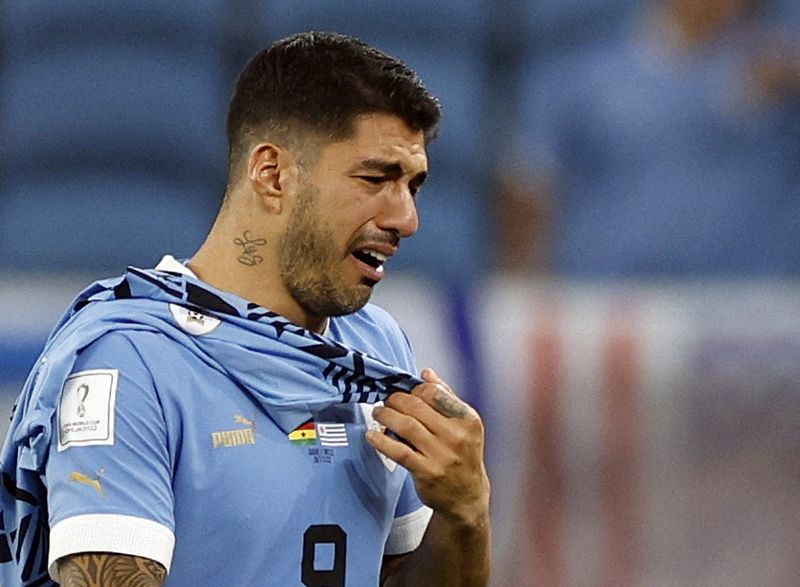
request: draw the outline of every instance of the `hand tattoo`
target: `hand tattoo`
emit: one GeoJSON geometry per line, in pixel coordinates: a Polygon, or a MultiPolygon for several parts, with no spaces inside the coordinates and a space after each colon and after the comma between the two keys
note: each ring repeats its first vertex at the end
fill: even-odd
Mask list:
{"type": "Polygon", "coordinates": [[[439,390],[432,399],[434,407],[438,412],[447,417],[461,419],[466,418],[469,413],[466,405],[453,394],[439,390]]]}
{"type": "Polygon", "coordinates": [[[161,587],[166,577],[166,571],[163,566],[149,559],[127,555],[120,555],[108,553],[87,553],[66,557],[58,562],[60,585],[67,587],[161,587]]]}
{"type": "Polygon", "coordinates": [[[257,247],[266,245],[267,241],[263,238],[254,238],[250,235],[250,231],[245,231],[242,238],[235,238],[233,242],[237,246],[242,248],[242,254],[236,258],[241,264],[248,266],[253,266],[263,262],[263,257],[257,254],[257,247]]]}

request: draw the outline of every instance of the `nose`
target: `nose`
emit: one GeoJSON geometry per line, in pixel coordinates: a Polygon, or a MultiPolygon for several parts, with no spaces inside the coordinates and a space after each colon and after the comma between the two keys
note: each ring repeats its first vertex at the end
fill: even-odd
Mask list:
{"type": "Polygon", "coordinates": [[[381,229],[394,231],[402,238],[410,237],[418,231],[419,223],[416,202],[408,185],[398,185],[397,189],[385,191],[385,199],[381,211],[376,217],[376,223],[381,229]]]}

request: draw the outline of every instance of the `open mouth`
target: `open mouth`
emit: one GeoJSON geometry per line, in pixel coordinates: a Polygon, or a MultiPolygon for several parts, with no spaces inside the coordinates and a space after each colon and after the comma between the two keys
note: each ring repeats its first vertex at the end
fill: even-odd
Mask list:
{"type": "Polygon", "coordinates": [[[352,255],[358,260],[374,269],[379,273],[383,273],[383,266],[387,258],[387,255],[381,253],[370,249],[361,249],[353,252],[352,255]]]}

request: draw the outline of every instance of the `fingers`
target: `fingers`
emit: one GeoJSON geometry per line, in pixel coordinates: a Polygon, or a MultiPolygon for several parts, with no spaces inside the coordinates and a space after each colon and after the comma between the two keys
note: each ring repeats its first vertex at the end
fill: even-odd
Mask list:
{"type": "Polygon", "coordinates": [[[394,394],[401,397],[390,396],[384,407],[376,407],[373,412],[373,416],[377,421],[410,445],[416,451],[429,456],[441,454],[440,441],[436,439],[437,434],[442,435],[446,418],[438,413],[420,398],[407,394],[394,394]]]}
{"type": "MultiPolygon", "coordinates": [[[[430,369],[423,371],[423,379],[427,382],[417,386],[411,393],[394,393],[386,401],[385,406],[375,408],[373,415],[377,421],[410,445],[411,449],[430,457],[442,459],[465,448],[469,442],[483,438],[483,425],[476,411],[456,396],[434,371],[430,369]]],[[[396,451],[406,452],[397,445],[396,451]]]]}
{"type": "Polygon", "coordinates": [[[452,388],[452,387],[439,376],[434,369],[430,368],[425,368],[421,373],[423,380],[430,383],[440,384],[450,393],[457,396],[456,392],[452,388]]]}
{"type": "Polygon", "coordinates": [[[425,383],[416,387],[411,394],[403,393],[392,394],[385,402],[385,407],[376,409],[373,414],[379,422],[423,451],[426,445],[430,444],[427,437],[431,435],[448,444],[456,440],[463,428],[462,423],[474,419],[478,419],[477,413],[469,406],[460,400],[439,383],[425,383]]]}
{"type": "Polygon", "coordinates": [[[412,472],[421,470],[424,465],[425,457],[410,446],[390,437],[383,433],[374,430],[366,431],[366,438],[369,444],[385,456],[412,472]]]}
{"type": "Polygon", "coordinates": [[[405,468],[411,473],[419,495],[423,502],[436,510],[463,520],[471,519],[476,508],[483,512],[488,508],[489,485],[483,460],[484,438],[483,423],[475,410],[457,397],[448,384],[431,369],[422,371],[423,383],[415,387],[411,393],[395,393],[388,397],[383,407],[376,407],[372,413],[374,419],[403,440],[398,440],[394,437],[372,430],[366,433],[367,442],[379,452],[405,468]]]}
{"type": "Polygon", "coordinates": [[[430,385],[424,385],[417,386],[412,393],[421,397],[441,414],[449,418],[457,418],[462,419],[470,416],[477,417],[477,413],[466,403],[460,400],[450,385],[440,378],[433,369],[427,368],[422,371],[422,378],[430,385]]]}
{"type": "Polygon", "coordinates": [[[424,369],[421,376],[425,382],[415,387],[411,393],[394,393],[385,401],[385,408],[376,409],[374,415],[379,422],[423,452],[432,443],[425,437],[431,434],[446,444],[459,442],[464,433],[483,432],[478,413],[470,406],[458,398],[447,383],[432,369],[424,369]],[[476,421],[480,430],[473,429],[476,421]],[[466,427],[460,424],[461,419],[466,422],[466,427]]]}

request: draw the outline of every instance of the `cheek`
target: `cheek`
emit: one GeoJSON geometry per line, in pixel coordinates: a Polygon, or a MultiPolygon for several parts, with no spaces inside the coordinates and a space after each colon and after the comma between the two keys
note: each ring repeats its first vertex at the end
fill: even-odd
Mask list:
{"type": "Polygon", "coordinates": [[[381,194],[372,194],[354,193],[352,196],[340,202],[332,213],[331,218],[336,218],[337,228],[342,229],[345,227],[356,228],[366,223],[377,215],[380,209],[381,194]]]}

